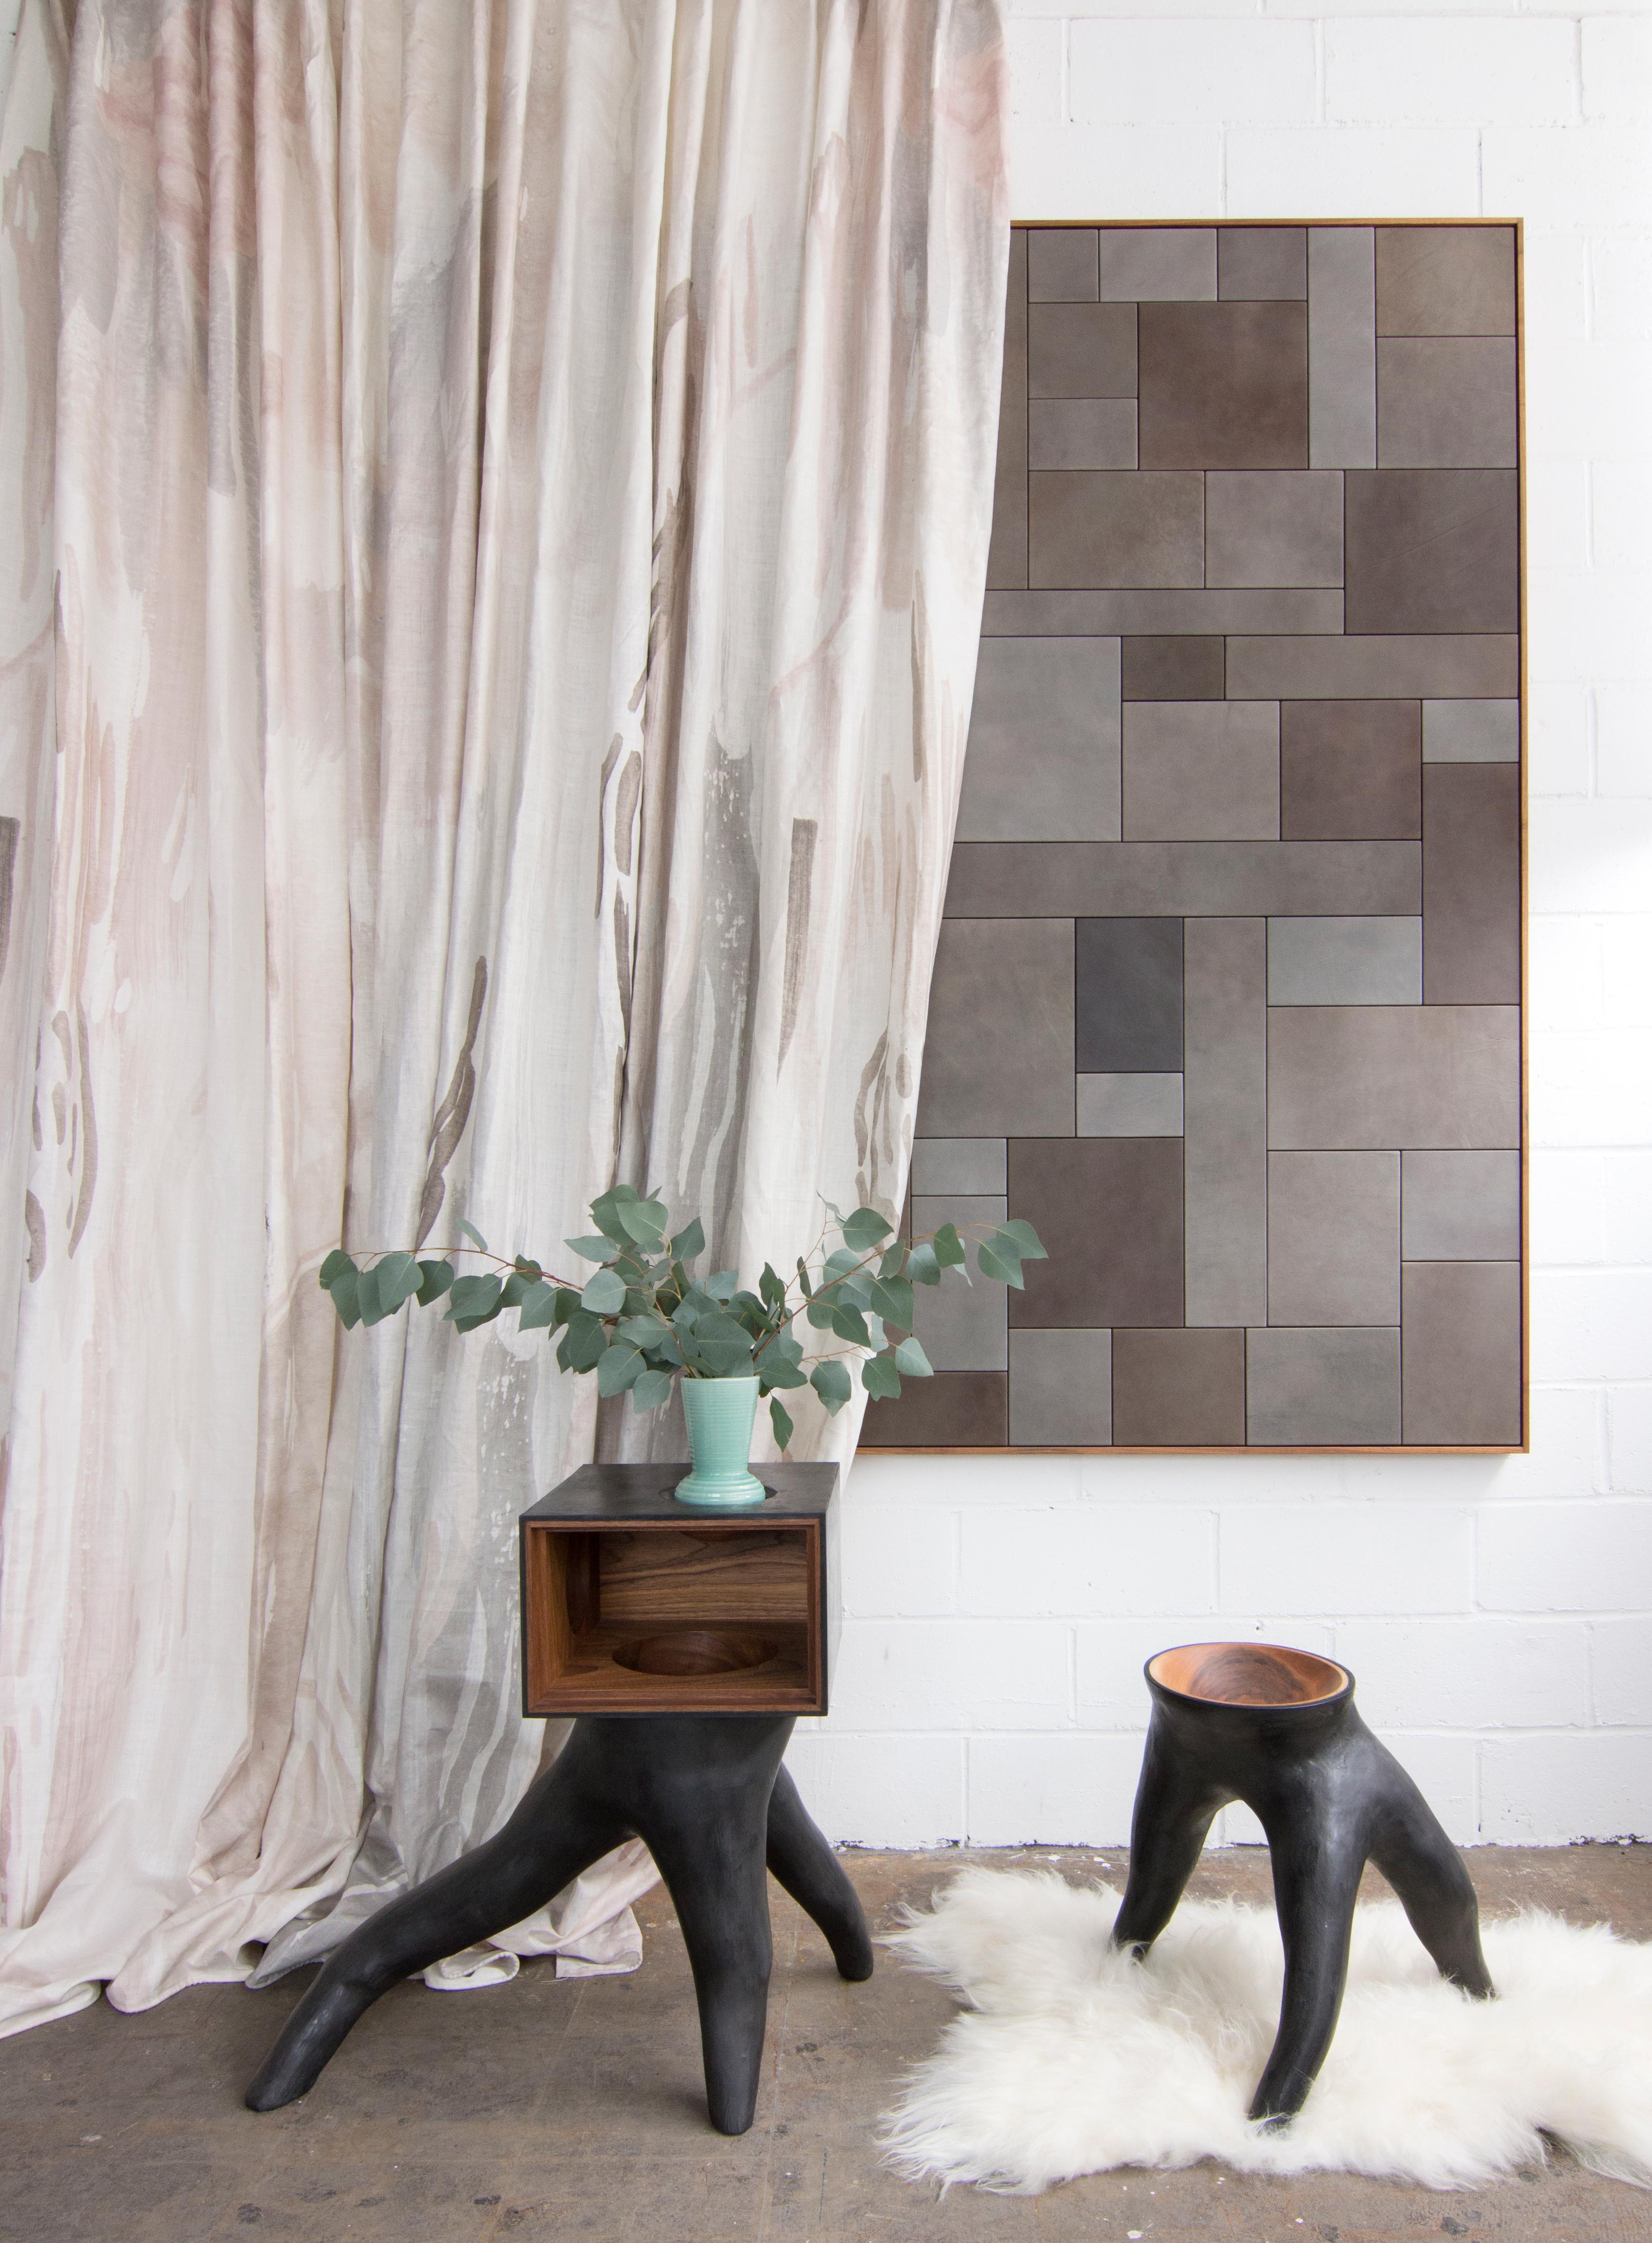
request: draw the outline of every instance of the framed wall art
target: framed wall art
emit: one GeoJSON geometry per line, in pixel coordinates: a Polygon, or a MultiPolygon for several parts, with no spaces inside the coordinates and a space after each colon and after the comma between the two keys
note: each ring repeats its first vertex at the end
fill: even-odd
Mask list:
{"type": "Polygon", "coordinates": [[[912,1227],[1023,1216],[1051,1237],[1081,1225],[1091,1249],[1026,1267],[1024,1291],[949,1283],[920,1300],[917,1328],[937,1374],[867,1410],[866,1448],[1518,1449],[1526,1445],[1520,232],[1514,223],[1017,226],[1012,243],[993,544],[963,797],[929,1020],[909,1207],[912,1227]]]}

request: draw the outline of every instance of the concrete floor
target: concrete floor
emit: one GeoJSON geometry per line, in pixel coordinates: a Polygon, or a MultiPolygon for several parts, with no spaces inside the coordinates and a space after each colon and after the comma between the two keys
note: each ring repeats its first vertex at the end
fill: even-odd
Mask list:
{"type": "MultiPolygon", "coordinates": [[[[1445,2194],[1340,2175],[1280,2181],[1235,2176],[1207,2164],[1183,2172],[1094,2176],[1031,2200],[957,2188],[944,2199],[880,2171],[870,2136],[903,2066],[931,2047],[951,2008],[943,1992],[884,1961],[869,1986],[842,1985],[813,1927],[773,1888],[776,1954],[764,2091],[753,2131],[736,2142],[715,2137],[704,2120],[693,1991],[668,1900],[660,1889],[641,1905],[647,1960],[635,1977],[557,1983],[549,1966],[528,1964],[509,1987],[452,1996],[402,1985],[365,2018],[308,2099],[258,2118],[238,2098],[308,1974],[254,1996],[235,1986],[198,1987],[139,2017],[97,2007],[0,2044],[0,2237],[43,2243],[196,2243],[256,2234],[312,2243],[473,2243],[511,2236],[657,2243],[1067,2243],[1232,2237],[1248,2243],[1373,2243],[1440,2235],[1508,2243],[1649,2243],[1652,2196],[1581,2172],[1563,2157],[1487,2192],[1445,2194]]],[[[1531,1903],[1652,1937],[1652,1848],[1595,1847],[1548,1850],[1480,1849],[1467,1857],[1488,1915],[1531,1903]]],[[[1123,1856],[1043,1849],[1034,1853],[852,1854],[850,1873],[881,1928],[967,1862],[1058,1863],[1074,1878],[1120,1874],[1123,1856]]],[[[1194,1890],[1266,1897],[1266,1854],[1236,1849],[1208,1857],[1194,1890]]]]}

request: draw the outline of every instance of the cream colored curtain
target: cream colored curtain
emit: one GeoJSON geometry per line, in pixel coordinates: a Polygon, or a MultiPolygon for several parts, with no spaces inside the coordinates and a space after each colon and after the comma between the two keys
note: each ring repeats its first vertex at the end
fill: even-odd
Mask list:
{"type": "MultiPolygon", "coordinates": [[[[789,1260],[814,1235],[818,1195],[898,1204],[967,716],[988,536],[1006,242],[997,0],[26,0],[0,159],[0,1374],[12,1371],[0,1530],[0,2031],[109,1997],[138,2009],[192,1981],[291,1966],[497,1826],[556,1738],[518,1716],[514,1516],[582,1457],[635,1446],[535,1340],[406,1319],[341,1336],[314,1276],[328,1247],[453,1243],[462,1216],[499,1244],[554,1246],[617,1174],[703,1212],[721,1258],[789,1260]]],[[[629,1847],[445,1984],[508,1971],[514,1950],[625,1968],[650,1863],[629,1847]]],[[[802,1417],[796,1453],[847,1454],[855,1426],[802,1417]]]]}

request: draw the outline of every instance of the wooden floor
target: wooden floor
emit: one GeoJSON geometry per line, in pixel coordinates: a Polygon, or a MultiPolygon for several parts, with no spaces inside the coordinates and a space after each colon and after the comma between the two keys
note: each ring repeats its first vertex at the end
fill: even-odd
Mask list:
{"type": "MultiPolygon", "coordinates": [[[[1581,2172],[1563,2157],[1487,2192],[1445,2194],[1338,2175],[1284,2182],[1233,2176],[1217,2167],[1091,2178],[1031,2200],[956,2189],[942,2200],[880,2170],[870,2134],[904,2065],[930,2048],[950,2009],[944,1993],[884,1962],[869,1986],[843,1986],[813,1929],[775,1889],[776,1957],[764,2093],[750,2134],[725,2142],[705,2125],[693,1997],[682,1950],[662,1891],[643,1903],[646,1961],[635,1977],[557,1983],[548,1965],[528,1965],[509,1987],[456,1995],[403,1985],[371,2011],[307,2100],[266,2118],[245,2112],[238,2098],[306,1974],[255,1997],[235,1986],[199,1987],[142,2016],[123,2017],[103,2006],[0,2043],[0,2237],[25,2243],[193,2243],[254,2235],[304,2243],[481,2243],[482,2239],[590,2238],[614,2243],[972,2243],[1243,2239],[1243,2243],[1372,2243],[1444,2235],[1501,2243],[1652,2243],[1652,2196],[1581,2172]]],[[[1652,1847],[1480,1850],[1468,1857],[1488,1914],[1534,1903],[1652,1938],[1652,1847]]],[[[1056,1862],[1075,1877],[1118,1873],[1119,1855],[1023,1853],[853,1854],[847,1859],[870,1913],[883,1923],[968,1861],[1056,1862]]],[[[1210,1857],[1195,1889],[1266,1896],[1266,1856],[1239,1849],[1210,1857]]]]}

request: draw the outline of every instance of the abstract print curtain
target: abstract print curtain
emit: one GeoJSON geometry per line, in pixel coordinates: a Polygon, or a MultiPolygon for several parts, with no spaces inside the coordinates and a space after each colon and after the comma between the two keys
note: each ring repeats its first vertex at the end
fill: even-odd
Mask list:
{"type": "MultiPolygon", "coordinates": [[[[820,1195],[898,1206],[967,717],[988,535],[1006,240],[997,0],[24,0],[0,173],[0,1377],[10,1372],[0,1523],[0,2030],[109,1997],[136,2010],[191,1982],[288,1967],[497,1826],[557,1737],[517,1714],[514,1514],[582,1458],[636,1450],[534,1339],[398,1319],[343,1337],[314,1276],[329,1247],[455,1243],[462,1216],[497,1243],[554,1247],[616,1175],[702,1212],[721,1261],[790,1257],[812,1238],[820,1195]]],[[[500,1945],[604,1968],[635,1959],[628,1903],[653,1872],[632,1847],[500,1945]]],[[[847,1455],[855,1426],[803,1418],[794,1454],[847,1455]]]]}

